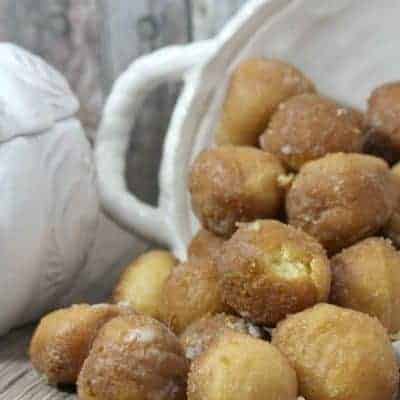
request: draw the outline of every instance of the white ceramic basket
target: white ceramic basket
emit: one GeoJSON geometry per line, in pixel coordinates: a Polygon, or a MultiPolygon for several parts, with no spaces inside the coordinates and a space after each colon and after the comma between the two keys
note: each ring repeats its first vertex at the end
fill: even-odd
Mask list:
{"type": "Polygon", "coordinates": [[[107,103],[97,141],[96,154],[101,200],[104,207],[114,219],[125,227],[171,248],[178,257],[185,258],[186,246],[198,226],[192,214],[186,187],[187,171],[192,160],[200,150],[212,144],[214,128],[217,121],[231,72],[240,60],[251,57],[279,58],[294,64],[314,80],[320,92],[362,110],[372,88],[385,81],[400,79],[400,0],[367,1],[363,0],[252,0],[231,20],[217,37],[209,41],[178,47],[165,48],[135,61],[118,80],[107,103]],[[185,85],[173,115],[166,138],[159,177],[160,195],[157,209],[145,204],[128,191],[124,176],[125,156],[137,109],[148,92],[163,81],[184,79],[185,85]]]}
{"type": "Polygon", "coordinates": [[[320,92],[359,108],[364,108],[366,99],[371,89],[382,82],[400,78],[400,49],[398,45],[400,34],[400,2],[396,0],[367,1],[363,0],[252,0],[227,25],[217,37],[209,41],[178,47],[165,48],[135,61],[118,80],[107,103],[97,141],[96,158],[102,204],[114,219],[127,228],[170,247],[179,257],[184,258],[186,246],[198,226],[192,215],[186,189],[187,172],[192,159],[202,149],[212,144],[214,129],[232,70],[241,59],[257,56],[280,58],[293,63],[315,81],[320,92]],[[185,80],[185,86],[174,112],[166,138],[159,178],[160,188],[159,203],[157,209],[145,204],[127,190],[124,174],[126,151],[136,112],[148,92],[162,82],[179,79],[185,80]]]}

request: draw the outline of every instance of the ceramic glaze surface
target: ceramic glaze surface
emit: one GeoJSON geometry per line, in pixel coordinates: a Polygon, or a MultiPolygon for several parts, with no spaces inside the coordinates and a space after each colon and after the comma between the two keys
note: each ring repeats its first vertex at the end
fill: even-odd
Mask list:
{"type": "Polygon", "coordinates": [[[0,95],[0,143],[19,136],[35,135],[53,127],[56,122],[70,117],[78,111],[79,104],[64,78],[55,70],[38,57],[33,56],[11,44],[3,43],[1,47],[0,58],[0,85],[2,89],[0,95]]]}
{"type": "Polygon", "coordinates": [[[63,77],[40,59],[13,45],[1,43],[0,48],[0,183],[1,190],[0,199],[0,335],[11,328],[33,320],[52,308],[73,302],[102,298],[108,292],[119,269],[118,264],[124,264],[132,248],[132,237],[108,220],[101,211],[96,186],[96,177],[92,149],[79,121],[74,116],[80,106],[63,77]]]}

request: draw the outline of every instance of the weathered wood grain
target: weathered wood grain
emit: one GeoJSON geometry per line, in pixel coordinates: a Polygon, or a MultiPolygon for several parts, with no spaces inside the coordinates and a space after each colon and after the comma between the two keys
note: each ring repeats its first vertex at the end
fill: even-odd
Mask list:
{"type": "Polygon", "coordinates": [[[223,26],[230,17],[244,4],[249,0],[229,0],[216,2],[215,0],[191,0],[192,8],[193,34],[193,38],[196,40],[206,39],[215,35],[223,26]]]}
{"type": "Polygon", "coordinates": [[[90,136],[94,135],[100,115],[103,101],[103,94],[101,89],[99,71],[99,42],[98,21],[99,15],[97,11],[96,0],[38,0],[1,0],[3,12],[6,14],[1,17],[5,22],[3,35],[12,41],[41,56],[58,69],[66,76],[73,89],[80,99],[81,105],[79,116],[90,136]]]}
{"type": "Polygon", "coordinates": [[[10,36],[9,34],[8,21],[7,16],[8,14],[7,10],[8,6],[7,2],[4,1],[0,1],[0,41],[8,41],[10,36]]]}
{"type": "Polygon", "coordinates": [[[30,326],[23,329],[17,330],[5,337],[0,339],[0,400],[59,400],[63,399],[74,400],[78,399],[74,392],[69,391],[61,391],[55,387],[48,386],[40,376],[32,369],[27,357],[29,342],[34,328],[30,326]]]}
{"type": "MultiPolygon", "coordinates": [[[[156,49],[170,44],[187,42],[189,38],[186,3],[181,0],[148,0],[129,2],[112,2],[108,0],[100,0],[102,19],[101,51],[102,57],[101,63],[104,88],[107,93],[113,81],[127,66],[131,61],[139,56],[150,52],[156,49]]],[[[132,133],[131,145],[128,157],[127,175],[129,188],[142,199],[155,204],[158,196],[158,171],[164,137],[179,88],[176,84],[167,84],[155,90],[145,102],[140,112],[136,127],[132,133]]]]}

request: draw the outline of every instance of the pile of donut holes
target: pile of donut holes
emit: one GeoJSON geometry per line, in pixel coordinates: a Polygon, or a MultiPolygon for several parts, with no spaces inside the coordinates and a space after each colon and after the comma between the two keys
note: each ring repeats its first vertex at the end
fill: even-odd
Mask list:
{"type": "Polygon", "coordinates": [[[395,400],[398,392],[399,373],[395,354],[391,344],[400,331],[400,205],[400,137],[400,82],[386,83],[374,90],[369,99],[366,113],[348,107],[320,93],[310,79],[295,67],[279,60],[251,59],[240,63],[233,73],[215,134],[215,145],[199,154],[188,172],[188,184],[193,210],[202,227],[189,244],[187,261],[181,262],[166,250],[156,250],[144,254],[125,269],[108,303],[96,305],[81,304],[53,312],[42,319],[31,341],[30,354],[33,366],[52,384],[75,384],[81,400],[295,400],[300,396],[307,400],[395,400]]]}

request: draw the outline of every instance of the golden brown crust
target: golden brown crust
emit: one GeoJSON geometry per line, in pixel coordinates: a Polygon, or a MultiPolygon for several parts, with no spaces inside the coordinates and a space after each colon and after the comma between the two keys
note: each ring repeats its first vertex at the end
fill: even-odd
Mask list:
{"type": "Polygon", "coordinates": [[[213,341],[227,330],[250,335],[257,338],[261,338],[262,334],[261,329],[241,318],[231,315],[221,313],[213,316],[206,316],[192,323],[180,336],[180,342],[185,352],[186,357],[190,360],[193,360],[206,351],[213,341]]]}
{"type": "Polygon", "coordinates": [[[101,304],[92,306],[85,304],[81,304],[72,306],[68,308],[55,311],[42,318],[32,338],[29,351],[31,361],[35,369],[46,376],[49,383],[57,383],[74,384],[84,361],[88,354],[93,341],[102,325],[112,318],[123,314],[127,314],[131,312],[128,308],[105,304],[101,304]]]}
{"type": "Polygon", "coordinates": [[[355,154],[334,153],[304,165],[295,179],[286,197],[286,209],[289,223],[303,230],[318,239],[330,253],[335,253],[359,240],[374,234],[384,226],[392,215],[394,207],[393,186],[392,176],[389,171],[387,164],[382,160],[372,156],[355,154]]]}
{"type": "Polygon", "coordinates": [[[239,64],[233,74],[224,104],[220,121],[217,128],[216,137],[217,143],[221,145],[231,144],[236,145],[245,145],[256,146],[259,137],[265,129],[272,114],[281,102],[297,94],[315,91],[314,86],[298,69],[282,61],[261,59],[250,59],[239,64]]]}
{"type": "Polygon", "coordinates": [[[388,222],[385,226],[383,231],[383,235],[391,240],[394,245],[395,245],[397,249],[400,249],[400,209],[396,209],[394,213],[392,215],[388,222]]]}
{"type": "Polygon", "coordinates": [[[280,323],[273,333],[272,343],[277,346],[288,359],[296,371],[300,387],[300,394],[308,400],[395,400],[398,389],[399,375],[395,355],[389,337],[379,321],[357,311],[349,310],[326,304],[320,304],[312,308],[289,317],[280,323]]]}
{"type": "Polygon", "coordinates": [[[158,319],[161,317],[161,305],[162,289],[165,282],[174,267],[179,261],[169,252],[161,250],[154,250],[144,254],[138,258],[124,270],[114,290],[112,298],[113,302],[128,305],[137,311],[151,316],[158,319]]]}
{"type": "Polygon", "coordinates": [[[206,315],[226,311],[227,307],[223,305],[219,285],[219,279],[215,264],[212,260],[205,258],[200,259],[192,259],[187,262],[175,267],[165,284],[163,290],[162,305],[162,319],[175,333],[180,333],[189,325],[196,320],[206,315]]]}
{"type": "Polygon", "coordinates": [[[332,274],[332,283],[331,298],[332,302],[340,306],[357,310],[378,318],[390,333],[397,333],[400,329],[400,253],[393,248],[390,241],[379,238],[368,238],[344,250],[331,260],[332,274]]]}
{"type": "Polygon", "coordinates": [[[196,159],[192,167],[189,179],[189,188],[191,196],[193,210],[205,228],[218,235],[228,238],[235,231],[237,222],[245,222],[260,218],[267,218],[276,216],[282,204],[284,191],[278,183],[278,177],[286,172],[279,161],[275,156],[257,149],[246,147],[226,146],[203,151],[196,159]]]}
{"type": "Polygon", "coordinates": [[[219,336],[206,351],[191,364],[188,382],[188,400],[219,400],[223,399],[238,400],[259,400],[266,399],[297,400],[297,385],[296,374],[288,362],[276,348],[268,343],[250,336],[227,330],[223,335],[219,336]]]}
{"type": "Polygon", "coordinates": [[[223,300],[242,316],[257,323],[273,326],[288,314],[300,311],[318,302],[327,300],[330,287],[330,275],[329,262],[321,245],[311,237],[303,232],[274,220],[265,220],[242,225],[229,241],[225,243],[217,263],[221,274],[221,284],[223,300]]]}
{"type": "Polygon", "coordinates": [[[317,94],[307,93],[293,97],[281,104],[271,118],[268,128],[260,138],[261,147],[266,151],[276,155],[290,169],[298,171],[305,162],[319,158],[329,153],[340,152],[361,152],[363,145],[363,116],[354,110],[342,107],[333,101],[317,94]]]}
{"type": "Polygon", "coordinates": [[[156,320],[144,315],[137,314],[135,315],[115,318],[103,326],[95,340],[89,356],[85,361],[78,380],[78,390],[79,398],[84,400],[185,400],[186,379],[188,370],[188,363],[183,354],[183,350],[174,334],[156,320]]]}
{"type": "Polygon", "coordinates": [[[394,211],[391,217],[388,222],[385,226],[383,232],[384,236],[390,239],[396,247],[396,248],[400,249],[400,162],[393,166],[391,170],[393,179],[393,193],[395,206],[394,207],[394,211]]]}
{"type": "Polygon", "coordinates": [[[372,93],[368,101],[367,122],[369,128],[369,132],[365,147],[366,151],[384,158],[390,163],[397,162],[400,158],[400,82],[390,82],[376,88],[372,93]]]}
{"type": "Polygon", "coordinates": [[[396,175],[399,179],[400,177],[400,162],[399,162],[394,165],[393,166],[391,169],[392,173],[396,175]]]}
{"type": "Polygon", "coordinates": [[[192,239],[189,245],[188,250],[188,254],[189,258],[214,258],[219,253],[222,246],[224,242],[224,239],[210,232],[205,229],[200,229],[197,233],[192,239]]]}

